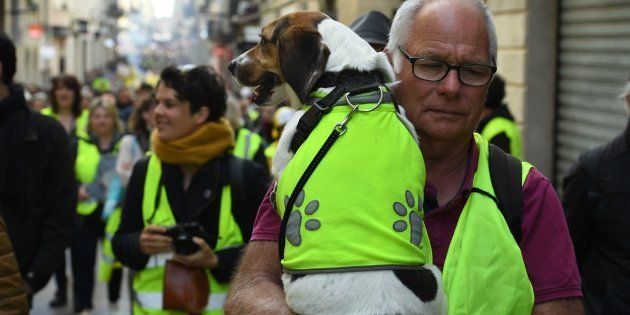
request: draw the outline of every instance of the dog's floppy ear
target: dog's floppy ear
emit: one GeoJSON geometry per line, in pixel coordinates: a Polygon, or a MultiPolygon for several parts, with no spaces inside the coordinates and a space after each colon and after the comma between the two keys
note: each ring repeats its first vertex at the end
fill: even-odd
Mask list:
{"type": "Polygon", "coordinates": [[[321,36],[318,32],[299,27],[291,27],[284,32],[279,41],[279,59],[280,69],[285,80],[295,92],[302,103],[306,102],[308,95],[316,82],[324,72],[328,58],[330,53],[328,49],[322,42],[321,36]]]}

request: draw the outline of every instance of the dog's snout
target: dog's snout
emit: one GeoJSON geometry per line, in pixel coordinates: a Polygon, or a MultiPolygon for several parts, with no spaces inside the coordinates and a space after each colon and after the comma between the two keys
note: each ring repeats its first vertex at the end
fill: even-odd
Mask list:
{"type": "Polygon", "coordinates": [[[228,65],[228,69],[232,75],[235,75],[236,59],[232,60],[228,65]]]}

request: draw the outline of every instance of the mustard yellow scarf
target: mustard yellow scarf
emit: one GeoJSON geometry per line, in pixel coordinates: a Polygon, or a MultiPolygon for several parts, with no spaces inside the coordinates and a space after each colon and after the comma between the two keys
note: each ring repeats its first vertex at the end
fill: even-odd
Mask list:
{"type": "Polygon", "coordinates": [[[219,155],[234,147],[234,132],[225,118],[218,121],[205,123],[201,127],[191,134],[185,137],[168,142],[163,141],[157,136],[157,132],[155,129],[151,136],[151,142],[153,151],[161,161],[169,164],[182,165],[194,165],[199,166],[204,164],[219,155]]]}

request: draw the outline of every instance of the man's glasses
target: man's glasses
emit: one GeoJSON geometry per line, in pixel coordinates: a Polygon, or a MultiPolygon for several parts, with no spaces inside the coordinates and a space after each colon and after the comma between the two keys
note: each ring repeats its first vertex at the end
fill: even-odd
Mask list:
{"type": "Polygon", "coordinates": [[[471,86],[482,86],[488,84],[490,81],[497,68],[493,66],[473,64],[457,65],[452,65],[442,61],[433,59],[414,57],[409,56],[399,44],[398,48],[411,64],[414,76],[420,79],[428,81],[437,82],[445,78],[451,69],[455,69],[458,75],[459,81],[463,84],[471,86]]]}

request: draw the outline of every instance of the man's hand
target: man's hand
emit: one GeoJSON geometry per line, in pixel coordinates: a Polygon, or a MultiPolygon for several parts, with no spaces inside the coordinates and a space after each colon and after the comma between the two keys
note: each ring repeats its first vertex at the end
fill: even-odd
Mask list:
{"type": "Polygon", "coordinates": [[[241,261],[238,272],[231,284],[224,310],[226,314],[257,314],[290,315],[294,314],[287,304],[281,280],[282,271],[278,254],[278,242],[268,241],[254,241],[249,244],[241,261]]]}
{"type": "Polygon", "coordinates": [[[84,185],[81,185],[78,190],[78,200],[81,201],[85,201],[91,198],[91,196],[84,185]]]}
{"type": "Polygon", "coordinates": [[[144,228],[140,236],[139,241],[140,248],[143,253],[147,255],[152,255],[158,253],[171,251],[171,247],[172,241],[171,237],[164,235],[166,232],[166,228],[161,226],[149,225],[144,228]]]}
{"type": "Polygon", "coordinates": [[[189,266],[203,268],[208,268],[213,269],[218,266],[218,260],[216,255],[206,242],[202,238],[198,237],[193,237],[193,240],[201,249],[190,255],[185,256],[177,254],[173,255],[175,260],[189,266]]]}
{"type": "Polygon", "coordinates": [[[553,301],[544,302],[539,304],[535,304],[532,313],[534,315],[544,315],[548,314],[559,315],[580,315],[584,314],[584,308],[582,300],[578,298],[567,298],[569,299],[551,300],[553,301]]]}

